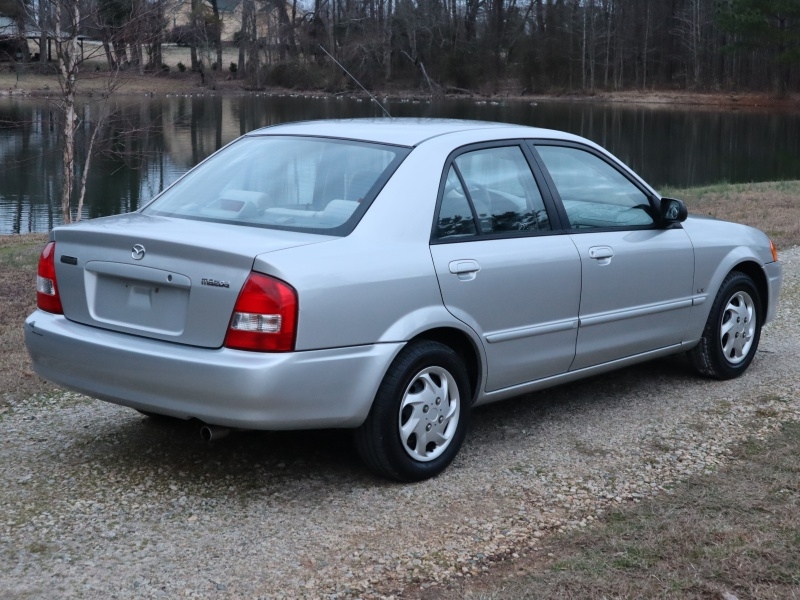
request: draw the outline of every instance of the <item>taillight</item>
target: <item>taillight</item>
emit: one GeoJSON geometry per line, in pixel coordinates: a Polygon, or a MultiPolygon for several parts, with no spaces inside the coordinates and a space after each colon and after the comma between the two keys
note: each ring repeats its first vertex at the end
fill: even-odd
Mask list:
{"type": "Polygon", "coordinates": [[[38,268],[36,288],[37,292],[37,305],[39,309],[56,314],[63,314],[63,310],[57,286],[55,268],[55,242],[51,241],[45,246],[42,252],[38,264],[38,268]]]}
{"type": "Polygon", "coordinates": [[[243,350],[269,352],[285,352],[294,350],[298,304],[296,291],[283,281],[258,273],[251,273],[239,294],[229,326],[224,345],[229,348],[243,350]]]}

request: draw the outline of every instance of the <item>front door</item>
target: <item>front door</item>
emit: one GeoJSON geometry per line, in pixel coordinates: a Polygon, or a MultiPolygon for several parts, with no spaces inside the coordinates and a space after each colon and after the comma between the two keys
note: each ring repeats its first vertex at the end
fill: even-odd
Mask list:
{"type": "Polygon", "coordinates": [[[537,150],[558,193],[571,230],[570,237],[580,255],[582,279],[579,329],[575,360],[571,371],[678,344],[683,340],[691,307],[694,264],[693,248],[686,232],[678,226],[664,229],[658,226],[654,208],[645,192],[608,160],[589,150],[571,146],[537,145],[537,150]]]}

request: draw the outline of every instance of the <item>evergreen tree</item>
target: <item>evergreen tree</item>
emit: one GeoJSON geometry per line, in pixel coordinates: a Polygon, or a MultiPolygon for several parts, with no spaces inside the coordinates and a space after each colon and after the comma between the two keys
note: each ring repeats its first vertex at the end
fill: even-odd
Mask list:
{"type": "Polygon", "coordinates": [[[785,93],[790,83],[791,67],[800,60],[800,0],[728,0],[720,6],[720,25],[735,36],[734,46],[751,50],[765,50],[770,53],[776,62],[777,69],[776,86],[779,93],[785,93]]]}

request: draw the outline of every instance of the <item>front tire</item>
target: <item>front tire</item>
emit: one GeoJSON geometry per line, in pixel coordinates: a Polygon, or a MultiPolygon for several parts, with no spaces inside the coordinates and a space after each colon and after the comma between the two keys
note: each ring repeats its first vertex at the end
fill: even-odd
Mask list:
{"type": "Polygon", "coordinates": [[[367,419],[356,431],[355,436],[357,450],[368,467],[379,475],[402,481],[419,481],[438,475],[453,461],[464,439],[468,424],[471,401],[470,385],[463,362],[450,347],[429,339],[410,343],[400,352],[390,367],[381,384],[367,419]]]}
{"type": "Polygon", "coordinates": [[[762,308],[760,295],[754,282],[748,275],[734,270],[724,280],[714,301],[700,343],[688,353],[695,368],[700,374],[722,380],[738,377],[745,371],[754,358],[759,343],[762,323],[762,308]]]}

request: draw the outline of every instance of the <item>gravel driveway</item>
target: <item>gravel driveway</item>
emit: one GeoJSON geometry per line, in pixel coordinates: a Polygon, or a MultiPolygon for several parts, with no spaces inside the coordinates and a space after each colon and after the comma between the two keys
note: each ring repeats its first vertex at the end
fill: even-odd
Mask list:
{"type": "Polygon", "coordinates": [[[757,358],[744,378],[723,383],[697,378],[681,358],[668,359],[476,410],[470,435],[455,463],[439,478],[410,486],[376,480],[361,467],[345,432],[242,433],[209,445],[202,444],[196,426],[154,421],[135,412],[70,393],[35,398],[0,409],[0,598],[257,597],[376,597],[438,584],[490,568],[492,562],[528,551],[553,530],[588,526],[608,506],[660,493],[674,481],[724,464],[731,445],[749,435],[767,435],[783,420],[800,417],[800,247],[782,253],[785,281],[778,321],[765,328],[757,358]]]}

